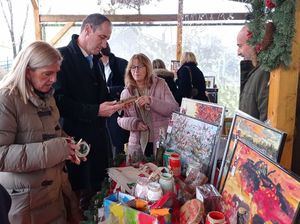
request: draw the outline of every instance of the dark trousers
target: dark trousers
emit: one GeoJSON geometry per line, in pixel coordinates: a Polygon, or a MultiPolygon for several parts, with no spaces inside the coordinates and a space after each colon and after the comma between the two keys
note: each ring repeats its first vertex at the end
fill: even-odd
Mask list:
{"type": "Polygon", "coordinates": [[[114,150],[113,154],[115,157],[115,155],[120,153],[124,153],[124,144],[128,142],[129,136],[129,131],[123,129],[117,124],[118,113],[114,113],[111,117],[107,119],[107,125],[112,143],[114,150]]]}

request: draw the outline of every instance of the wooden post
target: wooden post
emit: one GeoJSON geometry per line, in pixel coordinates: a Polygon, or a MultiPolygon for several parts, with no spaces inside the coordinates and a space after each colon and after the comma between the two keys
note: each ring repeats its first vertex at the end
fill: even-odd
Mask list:
{"type": "Polygon", "coordinates": [[[182,52],[182,35],[183,17],[183,0],[178,0],[178,6],[177,23],[177,41],[176,56],[176,60],[180,60],[180,59],[182,52]]]}
{"type": "Polygon", "coordinates": [[[51,39],[50,43],[51,45],[55,45],[63,36],[75,23],[76,22],[70,22],[66,23],[62,29],[51,39]]]}
{"type": "Polygon", "coordinates": [[[297,0],[296,3],[295,26],[296,31],[295,36],[293,40],[292,53],[292,61],[290,66],[286,69],[282,67],[278,68],[271,72],[270,81],[269,103],[268,108],[268,118],[272,126],[280,130],[284,131],[288,134],[286,142],[280,163],[286,168],[289,169],[291,168],[294,135],[296,110],[298,81],[299,77],[300,53],[300,0],[297,0]]]}
{"type": "Polygon", "coordinates": [[[31,0],[32,5],[33,7],[35,27],[35,34],[36,40],[40,40],[42,39],[41,34],[40,17],[39,12],[39,8],[37,0],[31,0]]]}

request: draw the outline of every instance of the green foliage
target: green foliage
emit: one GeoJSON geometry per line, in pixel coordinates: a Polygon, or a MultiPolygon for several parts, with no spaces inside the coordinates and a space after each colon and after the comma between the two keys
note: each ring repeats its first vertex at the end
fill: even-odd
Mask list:
{"type": "MultiPolygon", "coordinates": [[[[102,181],[101,191],[96,194],[91,200],[91,203],[88,210],[84,211],[84,216],[86,217],[87,221],[82,221],[81,224],[96,224],[98,219],[98,208],[101,208],[103,205],[104,198],[108,196],[111,188],[111,183],[109,180],[109,178],[105,178],[103,182],[102,181]]],[[[126,155],[124,154],[117,154],[113,161],[111,161],[112,166],[116,166],[117,167],[121,165],[122,163],[126,161],[126,155]]]]}
{"type": "Polygon", "coordinates": [[[258,54],[258,59],[260,63],[263,68],[269,71],[274,69],[282,65],[286,67],[290,64],[291,60],[292,42],[295,32],[294,26],[295,8],[295,0],[280,0],[272,1],[276,4],[275,11],[274,9],[267,13],[265,13],[265,8],[264,1],[260,0],[253,0],[251,4],[252,6],[251,14],[251,18],[249,22],[249,29],[253,34],[253,36],[249,42],[252,46],[257,46],[262,40],[265,34],[265,25],[267,21],[271,20],[275,26],[275,31],[273,37],[274,38],[272,43],[266,50],[262,51],[258,54]]]}

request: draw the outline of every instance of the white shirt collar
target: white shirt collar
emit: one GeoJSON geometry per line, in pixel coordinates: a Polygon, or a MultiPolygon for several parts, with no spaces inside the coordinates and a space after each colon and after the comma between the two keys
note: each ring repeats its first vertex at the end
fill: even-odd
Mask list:
{"type": "Polygon", "coordinates": [[[87,52],[82,48],[81,48],[79,44],[78,45],[81,51],[84,56],[85,57],[89,56],[87,52]]]}

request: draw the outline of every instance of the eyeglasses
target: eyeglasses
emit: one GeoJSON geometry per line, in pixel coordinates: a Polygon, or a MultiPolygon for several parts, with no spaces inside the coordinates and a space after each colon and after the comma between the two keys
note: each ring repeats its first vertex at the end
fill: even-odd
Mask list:
{"type": "Polygon", "coordinates": [[[139,70],[144,67],[145,67],[145,66],[141,64],[142,65],[133,66],[132,65],[130,69],[133,70],[137,70],[135,69],[139,70]]]}

